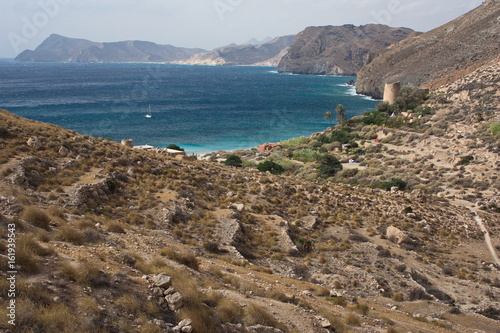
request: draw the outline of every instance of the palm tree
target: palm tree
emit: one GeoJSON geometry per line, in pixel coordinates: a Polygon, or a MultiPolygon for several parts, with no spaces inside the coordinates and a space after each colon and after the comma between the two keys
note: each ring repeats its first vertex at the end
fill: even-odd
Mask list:
{"type": "Polygon", "coordinates": [[[332,127],[332,113],[329,111],[324,114],[324,117],[327,121],[328,119],[330,123],[330,127],[332,127]]]}
{"type": "Polygon", "coordinates": [[[335,111],[336,111],[337,117],[337,122],[342,125],[343,125],[347,122],[347,118],[345,116],[345,109],[343,105],[342,104],[338,104],[335,111]]]}

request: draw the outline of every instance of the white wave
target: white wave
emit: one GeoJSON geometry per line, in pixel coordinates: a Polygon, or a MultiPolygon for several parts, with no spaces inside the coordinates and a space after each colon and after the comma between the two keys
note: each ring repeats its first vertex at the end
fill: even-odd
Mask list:
{"type": "Polygon", "coordinates": [[[346,84],[341,84],[338,86],[347,86],[348,88],[345,93],[348,95],[353,96],[358,96],[366,100],[374,101],[378,101],[378,100],[366,95],[356,93],[356,88],[357,87],[346,84]]]}

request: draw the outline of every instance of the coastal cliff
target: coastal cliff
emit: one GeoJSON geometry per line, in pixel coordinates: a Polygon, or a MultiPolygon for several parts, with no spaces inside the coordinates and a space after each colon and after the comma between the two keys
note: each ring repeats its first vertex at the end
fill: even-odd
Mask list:
{"type": "Polygon", "coordinates": [[[432,89],[457,79],[473,71],[483,65],[497,58],[500,53],[500,1],[486,1],[476,9],[440,27],[419,36],[413,36],[398,43],[382,51],[359,72],[356,86],[358,93],[366,94],[378,98],[382,98],[384,83],[400,81],[403,86],[412,86],[432,89]]]}
{"type": "Polygon", "coordinates": [[[187,59],[193,55],[205,51],[202,49],[179,48],[171,45],[161,45],[145,41],[126,41],[106,43],[98,43],[83,39],[70,38],[55,34],[52,34],[34,50],[26,50],[20,54],[15,59],[16,61],[33,62],[169,62],[187,59]]]}
{"type": "Polygon", "coordinates": [[[278,71],[283,73],[306,74],[335,75],[355,75],[368,60],[370,52],[383,49],[406,38],[415,31],[407,28],[393,28],[383,25],[370,24],[357,27],[353,25],[310,27],[299,33],[289,51],[283,58],[279,64],[278,71]]]}

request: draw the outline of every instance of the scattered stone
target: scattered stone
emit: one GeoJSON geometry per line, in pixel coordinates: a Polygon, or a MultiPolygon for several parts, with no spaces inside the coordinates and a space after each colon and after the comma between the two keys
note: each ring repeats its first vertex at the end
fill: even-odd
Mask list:
{"type": "Polygon", "coordinates": [[[192,324],[192,320],[188,318],[185,319],[180,322],[179,322],[178,326],[184,327],[182,326],[188,326],[192,324]]]}
{"type": "Polygon", "coordinates": [[[313,216],[306,216],[301,219],[301,221],[303,226],[305,230],[310,230],[314,229],[317,225],[317,218],[313,216]]]}
{"type": "Polygon", "coordinates": [[[167,288],[171,286],[171,284],[172,278],[168,275],[164,273],[162,273],[152,277],[151,280],[154,286],[160,288],[167,288]]]}
{"type": "Polygon", "coordinates": [[[70,150],[67,148],[63,146],[61,146],[61,148],[59,150],[59,154],[66,155],[70,153],[70,150]]]}
{"type": "Polygon", "coordinates": [[[269,327],[261,325],[256,325],[248,327],[248,332],[251,333],[283,333],[283,331],[279,329],[271,327],[269,327]]]}
{"type": "Polygon", "coordinates": [[[27,145],[30,147],[35,150],[39,150],[43,146],[41,142],[38,138],[38,137],[35,136],[28,138],[27,145]]]}
{"type": "Polygon", "coordinates": [[[175,292],[175,293],[171,295],[165,296],[165,300],[167,301],[169,309],[172,311],[175,311],[180,309],[183,305],[183,297],[179,292],[175,292]]]}
{"type": "Polygon", "coordinates": [[[232,208],[238,211],[238,212],[242,212],[245,206],[243,205],[245,204],[236,204],[234,203],[229,207],[232,208]]]}

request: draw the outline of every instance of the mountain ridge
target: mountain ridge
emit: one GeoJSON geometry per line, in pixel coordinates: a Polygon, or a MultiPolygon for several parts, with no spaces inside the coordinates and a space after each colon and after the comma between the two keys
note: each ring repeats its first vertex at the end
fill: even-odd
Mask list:
{"type": "Polygon", "coordinates": [[[296,35],[287,35],[278,37],[257,45],[249,43],[242,45],[224,47],[216,49],[212,51],[196,54],[187,60],[181,61],[183,64],[206,65],[255,65],[264,64],[268,66],[276,66],[289,48],[296,35]]]}
{"type": "Polygon", "coordinates": [[[384,25],[372,24],[357,26],[348,24],[341,26],[331,26],[309,27],[299,33],[289,51],[283,58],[278,66],[278,71],[284,73],[334,75],[355,75],[368,60],[369,52],[382,49],[409,36],[414,30],[407,28],[394,28],[384,25]]]}
{"type": "Polygon", "coordinates": [[[432,89],[457,79],[462,76],[495,59],[500,53],[500,1],[485,1],[482,5],[450,22],[421,35],[406,39],[372,56],[371,60],[359,73],[356,86],[357,92],[379,98],[383,95],[384,83],[400,81],[403,86],[407,85],[432,89]]]}
{"type": "Polygon", "coordinates": [[[15,61],[36,62],[169,62],[186,59],[197,53],[201,52],[206,50],[196,48],[182,48],[169,45],[162,45],[151,42],[134,40],[115,42],[108,42],[100,43],[83,39],[71,38],[56,34],[52,34],[39,45],[34,51],[30,50],[25,50],[15,58],[15,61]]]}

